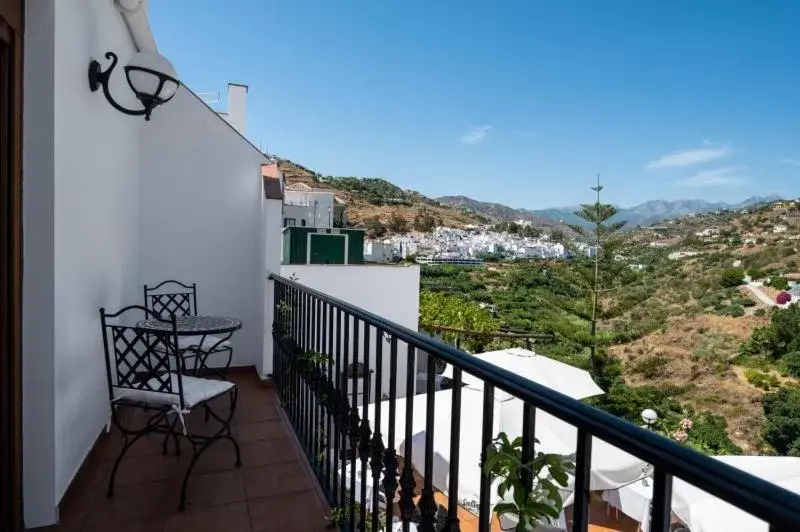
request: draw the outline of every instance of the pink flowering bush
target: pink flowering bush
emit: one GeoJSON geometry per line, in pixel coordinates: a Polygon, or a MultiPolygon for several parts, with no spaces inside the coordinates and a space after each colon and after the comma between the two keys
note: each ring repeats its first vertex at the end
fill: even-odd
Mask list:
{"type": "Polygon", "coordinates": [[[788,292],[783,291],[778,294],[776,298],[776,302],[781,305],[788,303],[791,301],[792,297],[788,292]]]}
{"type": "Polygon", "coordinates": [[[665,428],[665,432],[667,436],[682,444],[686,443],[688,441],[690,432],[693,427],[693,422],[688,418],[684,418],[678,423],[678,427],[673,431],[671,431],[665,428]]]}

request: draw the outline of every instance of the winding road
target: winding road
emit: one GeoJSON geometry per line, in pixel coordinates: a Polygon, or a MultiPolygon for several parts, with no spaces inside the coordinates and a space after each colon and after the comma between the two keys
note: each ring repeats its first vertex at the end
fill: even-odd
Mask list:
{"type": "Polygon", "coordinates": [[[764,304],[771,307],[779,306],[777,303],[767,296],[760,290],[756,286],[749,284],[742,285],[757,297],[756,298],[764,304]]]}

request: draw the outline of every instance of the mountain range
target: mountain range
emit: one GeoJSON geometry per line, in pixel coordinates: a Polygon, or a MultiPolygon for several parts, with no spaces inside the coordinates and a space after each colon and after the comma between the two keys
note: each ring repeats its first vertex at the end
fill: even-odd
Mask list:
{"type": "MultiPolygon", "coordinates": [[[[724,209],[737,210],[780,199],[778,195],[755,196],[737,203],[713,202],[695,199],[683,200],[653,200],[628,208],[618,207],[618,212],[612,221],[626,221],[628,226],[645,226],[654,224],[667,219],[677,218],[692,214],[706,213],[724,209]]],[[[528,221],[537,226],[553,226],[561,224],[585,224],[583,220],[573,213],[580,209],[579,205],[535,210],[519,209],[496,203],[482,202],[463,196],[444,196],[436,199],[443,204],[469,210],[492,219],[505,221],[520,220],[528,221]]]]}

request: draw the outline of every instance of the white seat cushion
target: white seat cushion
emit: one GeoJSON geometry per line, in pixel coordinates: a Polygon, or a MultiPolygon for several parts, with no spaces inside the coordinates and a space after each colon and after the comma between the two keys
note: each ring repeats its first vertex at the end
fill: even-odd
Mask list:
{"type": "Polygon", "coordinates": [[[210,335],[206,336],[179,336],[178,339],[179,348],[183,350],[192,347],[200,347],[201,349],[208,350],[216,346],[216,349],[230,348],[232,344],[228,339],[216,345],[221,341],[221,337],[210,335]]]}
{"type": "MultiPolygon", "coordinates": [[[[215,379],[211,379],[183,376],[182,381],[183,385],[184,405],[186,409],[190,409],[194,406],[228,391],[235,385],[231,382],[215,379]]],[[[147,390],[114,387],[114,401],[123,399],[138,402],[142,402],[152,406],[160,406],[169,405],[180,406],[178,391],[178,377],[176,373],[171,373],[172,394],[147,390]]],[[[147,384],[152,388],[157,389],[160,385],[159,379],[153,376],[147,384]]]]}

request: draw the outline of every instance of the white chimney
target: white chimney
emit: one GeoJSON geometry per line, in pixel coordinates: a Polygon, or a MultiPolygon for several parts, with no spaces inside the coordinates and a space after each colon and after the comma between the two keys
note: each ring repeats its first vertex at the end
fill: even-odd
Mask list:
{"type": "Polygon", "coordinates": [[[241,134],[245,136],[247,132],[247,120],[246,116],[247,106],[247,98],[248,86],[239,84],[228,83],[228,94],[227,113],[220,113],[227,122],[241,134]]]}

